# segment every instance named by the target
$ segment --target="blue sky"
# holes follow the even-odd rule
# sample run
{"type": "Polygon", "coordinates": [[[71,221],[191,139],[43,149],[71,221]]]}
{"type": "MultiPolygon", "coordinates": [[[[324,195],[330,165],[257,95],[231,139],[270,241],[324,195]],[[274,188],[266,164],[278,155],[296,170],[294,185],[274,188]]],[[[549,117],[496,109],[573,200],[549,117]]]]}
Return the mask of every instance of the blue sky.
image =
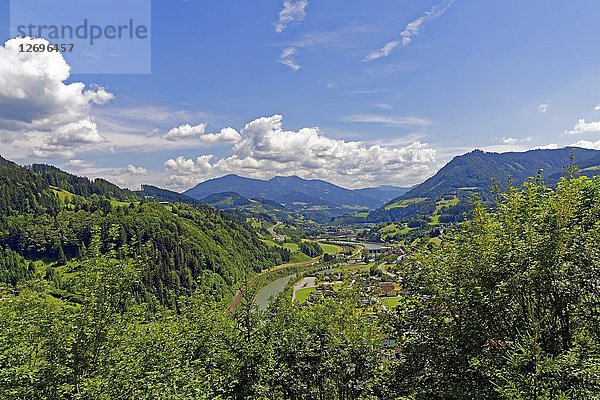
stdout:
{"type": "MultiPolygon", "coordinates": [[[[59,92],[78,82],[85,84],[71,103],[55,103],[56,108],[77,107],[77,116],[63,116],[51,124],[35,123],[47,119],[46,110],[24,121],[0,113],[1,154],[22,163],[49,162],[79,174],[104,177],[131,188],[144,182],[181,190],[207,178],[230,173],[265,178],[278,174],[326,179],[350,188],[383,184],[410,185],[426,179],[454,156],[478,148],[488,151],[520,151],[540,147],[561,147],[574,144],[600,149],[600,91],[600,58],[595,42],[600,36],[600,3],[592,0],[558,1],[381,0],[374,2],[351,0],[279,0],[259,1],[166,0],[152,2],[152,74],[96,75],[72,74],[65,79],[46,76],[48,87],[59,92]],[[392,42],[390,54],[376,53],[392,42]]],[[[0,80],[0,107],[16,107],[14,92],[36,77],[16,73],[10,84],[0,80]]],[[[10,38],[7,17],[1,20],[3,43],[10,38]]],[[[2,15],[8,16],[8,1],[2,1],[2,15]]],[[[28,91],[35,109],[42,108],[28,91]]],[[[29,104],[27,99],[19,99],[19,107],[29,104]]],[[[57,100],[49,97],[44,105],[57,100]]]]}

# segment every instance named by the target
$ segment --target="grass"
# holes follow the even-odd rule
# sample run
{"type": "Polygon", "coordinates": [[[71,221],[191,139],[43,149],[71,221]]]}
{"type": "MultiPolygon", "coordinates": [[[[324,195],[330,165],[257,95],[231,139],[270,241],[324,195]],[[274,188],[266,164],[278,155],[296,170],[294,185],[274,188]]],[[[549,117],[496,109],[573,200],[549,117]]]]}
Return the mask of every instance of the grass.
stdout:
{"type": "Polygon", "coordinates": [[[52,187],[52,189],[58,196],[62,201],[69,200],[77,196],[65,190],[57,189],[59,188],[52,187]]]}
{"type": "Polygon", "coordinates": [[[323,243],[319,243],[319,245],[322,249],[324,253],[332,254],[336,254],[342,252],[343,250],[343,248],[339,246],[330,244],[323,243]]]}
{"type": "Polygon", "coordinates": [[[283,246],[284,248],[289,250],[292,252],[296,252],[300,251],[300,248],[298,244],[296,243],[284,243],[283,246]]]}
{"type": "Polygon", "coordinates": [[[438,237],[435,237],[430,239],[430,243],[432,243],[437,246],[440,246],[442,242],[442,239],[438,237]]]}
{"type": "Polygon", "coordinates": [[[267,239],[262,239],[260,240],[268,246],[271,247],[278,246],[278,244],[271,240],[267,239]]]}
{"type": "Polygon", "coordinates": [[[403,225],[399,225],[395,223],[390,223],[392,224],[387,225],[379,230],[379,232],[383,235],[381,235],[383,240],[386,240],[388,237],[393,236],[391,237],[398,235],[404,235],[410,232],[411,230],[412,229],[403,225]]]}
{"type": "Polygon", "coordinates": [[[262,224],[261,223],[258,219],[254,218],[249,218],[245,221],[248,223],[254,228],[258,229],[262,228],[262,224]]]}
{"type": "Polygon", "coordinates": [[[380,299],[382,303],[386,306],[390,308],[396,308],[399,304],[401,300],[401,297],[389,297],[385,298],[382,298],[380,299]]]}
{"type": "Polygon", "coordinates": [[[302,304],[307,301],[309,297],[312,292],[316,291],[316,288],[304,288],[296,291],[296,295],[295,300],[296,301],[300,304],[302,304]]]}
{"type": "Polygon", "coordinates": [[[426,200],[426,198],[422,198],[418,197],[418,198],[405,199],[395,203],[389,205],[384,208],[388,210],[396,208],[405,208],[412,204],[417,204],[422,202],[426,200]]]}
{"type": "Polygon", "coordinates": [[[367,218],[369,214],[369,212],[365,211],[361,212],[359,212],[354,214],[355,217],[362,218],[367,218]]]}
{"type": "Polygon", "coordinates": [[[454,196],[450,199],[443,199],[436,202],[436,207],[434,213],[430,216],[430,220],[429,225],[436,225],[440,224],[440,214],[443,209],[449,207],[455,206],[459,204],[460,200],[457,196],[454,196]]]}
{"type": "Polygon", "coordinates": [[[291,263],[307,261],[311,259],[310,257],[299,251],[297,252],[292,252],[290,260],[291,263]]]}

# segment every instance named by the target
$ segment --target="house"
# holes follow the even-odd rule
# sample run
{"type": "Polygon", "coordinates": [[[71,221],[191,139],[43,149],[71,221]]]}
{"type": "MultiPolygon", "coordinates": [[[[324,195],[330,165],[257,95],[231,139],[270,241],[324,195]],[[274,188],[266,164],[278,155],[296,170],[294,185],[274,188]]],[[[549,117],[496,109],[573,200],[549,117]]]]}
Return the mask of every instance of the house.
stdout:
{"type": "Polygon", "coordinates": [[[375,288],[375,293],[379,294],[381,296],[393,297],[398,296],[401,292],[401,287],[399,283],[393,282],[383,282],[378,284],[375,288]]]}

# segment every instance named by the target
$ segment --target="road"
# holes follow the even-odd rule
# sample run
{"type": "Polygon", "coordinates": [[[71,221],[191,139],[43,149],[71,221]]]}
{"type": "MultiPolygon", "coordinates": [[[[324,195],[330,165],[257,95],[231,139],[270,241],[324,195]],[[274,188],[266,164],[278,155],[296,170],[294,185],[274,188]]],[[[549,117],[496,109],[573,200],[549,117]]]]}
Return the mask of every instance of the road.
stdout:
{"type": "Polygon", "coordinates": [[[379,265],[378,264],[378,269],[384,274],[389,276],[393,278],[396,278],[397,275],[394,273],[390,272],[386,269],[384,269],[384,267],[386,264],[386,262],[384,262],[379,265]]]}
{"type": "Polygon", "coordinates": [[[283,222],[277,222],[275,225],[267,229],[272,236],[275,241],[285,241],[285,236],[282,235],[276,232],[275,233],[275,228],[283,224],[281,223],[283,222]]]}
{"type": "Polygon", "coordinates": [[[248,281],[244,286],[236,291],[236,293],[228,305],[227,309],[225,310],[225,314],[228,315],[232,313],[237,307],[241,302],[244,297],[244,293],[260,278],[270,273],[276,272],[287,269],[295,267],[302,267],[314,265],[320,262],[320,257],[309,260],[297,263],[288,264],[284,264],[276,266],[255,276],[248,281]]]}
{"type": "Polygon", "coordinates": [[[316,287],[316,277],[305,277],[294,285],[293,289],[292,300],[295,300],[296,294],[297,291],[301,289],[308,288],[312,288],[316,287]]]}

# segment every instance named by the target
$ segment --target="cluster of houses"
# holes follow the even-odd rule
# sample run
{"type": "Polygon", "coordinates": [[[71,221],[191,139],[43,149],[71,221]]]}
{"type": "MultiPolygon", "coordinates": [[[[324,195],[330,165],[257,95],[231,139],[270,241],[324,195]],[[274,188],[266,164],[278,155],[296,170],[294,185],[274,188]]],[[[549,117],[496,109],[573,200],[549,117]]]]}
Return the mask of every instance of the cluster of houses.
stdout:
{"type": "MultiPolygon", "coordinates": [[[[361,304],[364,306],[371,306],[378,302],[375,298],[390,297],[398,297],[402,292],[402,286],[397,282],[387,281],[383,280],[377,276],[373,276],[356,273],[352,274],[352,285],[360,285],[362,295],[361,304]]],[[[315,291],[311,293],[308,300],[308,304],[313,303],[319,299],[329,297],[335,296],[334,286],[339,285],[343,283],[343,277],[342,273],[337,272],[323,275],[318,284],[315,291]]]]}

